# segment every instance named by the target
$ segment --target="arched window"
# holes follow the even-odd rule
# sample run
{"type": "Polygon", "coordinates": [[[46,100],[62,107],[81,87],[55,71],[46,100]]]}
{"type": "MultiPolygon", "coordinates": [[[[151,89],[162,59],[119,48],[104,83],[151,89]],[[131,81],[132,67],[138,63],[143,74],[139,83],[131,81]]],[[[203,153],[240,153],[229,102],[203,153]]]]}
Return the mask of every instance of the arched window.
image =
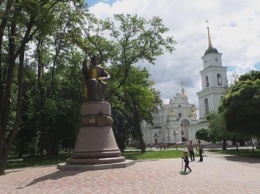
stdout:
{"type": "Polygon", "coordinates": [[[222,85],[222,81],[221,74],[217,74],[217,79],[218,85],[222,85]]]}
{"type": "Polygon", "coordinates": [[[208,76],[205,77],[206,87],[209,87],[209,83],[208,76]]]}
{"type": "Polygon", "coordinates": [[[207,115],[209,113],[209,109],[208,100],[209,99],[205,98],[205,111],[207,115]]]}

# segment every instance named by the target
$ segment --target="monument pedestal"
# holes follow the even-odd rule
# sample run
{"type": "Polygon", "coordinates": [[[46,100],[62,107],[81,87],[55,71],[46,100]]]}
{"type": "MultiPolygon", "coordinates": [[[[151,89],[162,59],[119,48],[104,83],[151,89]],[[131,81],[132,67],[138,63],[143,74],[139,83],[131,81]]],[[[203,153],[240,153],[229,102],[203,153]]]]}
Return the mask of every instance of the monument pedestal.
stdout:
{"type": "Polygon", "coordinates": [[[81,109],[80,130],[77,139],[76,145],[73,152],[71,158],[67,159],[66,163],[60,164],[57,167],[58,169],[63,170],[94,170],[112,168],[120,168],[129,166],[134,164],[134,161],[125,160],[125,157],[121,156],[121,153],[117,145],[112,128],[113,121],[111,115],[111,107],[109,103],[105,101],[93,101],[89,102],[85,102],[81,105],[81,109]]]}

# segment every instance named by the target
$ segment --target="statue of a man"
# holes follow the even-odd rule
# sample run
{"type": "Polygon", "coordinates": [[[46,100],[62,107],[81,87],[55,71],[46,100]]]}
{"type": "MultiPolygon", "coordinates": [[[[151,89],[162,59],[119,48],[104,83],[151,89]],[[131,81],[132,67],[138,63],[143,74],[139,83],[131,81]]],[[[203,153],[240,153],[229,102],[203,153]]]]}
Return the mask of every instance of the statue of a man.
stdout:
{"type": "Polygon", "coordinates": [[[106,72],[104,68],[98,65],[98,60],[99,60],[97,55],[93,55],[91,58],[91,63],[88,67],[87,62],[87,58],[86,56],[83,62],[83,67],[84,85],[86,90],[85,92],[87,101],[103,101],[105,96],[106,83],[103,81],[110,78],[110,75],[106,72]]]}

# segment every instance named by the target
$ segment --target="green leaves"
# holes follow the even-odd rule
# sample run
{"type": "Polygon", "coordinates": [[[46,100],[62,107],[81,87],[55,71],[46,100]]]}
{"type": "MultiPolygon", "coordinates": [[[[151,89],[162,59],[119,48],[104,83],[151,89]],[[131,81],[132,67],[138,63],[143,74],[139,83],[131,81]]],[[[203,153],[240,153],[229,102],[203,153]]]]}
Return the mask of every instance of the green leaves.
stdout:
{"type": "Polygon", "coordinates": [[[114,21],[108,20],[105,21],[106,25],[110,27],[106,29],[111,32],[110,33],[112,40],[118,43],[117,52],[117,56],[114,60],[119,61],[125,65],[136,63],[141,60],[146,60],[151,63],[154,63],[155,57],[163,54],[163,48],[165,48],[169,51],[172,52],[174,48],[175,41],[173,41],[173,37],[164,37],[164,34],[169,30],[162,23],[162,19],[155,17],[148,21],[135,15],[130,15],[116,14],[114,17],[114,21]]]}
{"type": "Polygon", "coordinates": [[[209,113],[211,114],[207,115],[207,119],[209,123],[208,129],[209,127],[209,132],[215,139],[216,140],[225,140],[230,138],[231,137],[231,133],[227,131],[225,120],[223,114],[219,113],[209,113]]]}
{"type": "Polygon", "coordinates": [[[219,111],[223,113],[225,118],[228,130],[232,131],[236,131],[236,132],[253,136],[259,136],[260,134],[260,86],[260,72],[253,71],[241,76],[237,82],[229,89],[227,93],[223,98],[220,106],[219,111]]]}
{"type": "MultiPolygon", "coordinates": [[[[13,4],[9,1],[5,1],[9,6],[10,11],[6,11],[8,21],[3,26],[7,26],[2,33],[2,52],[0,85],[6,86],[7,70],[10,66],[9,60],[12,59],[15,74],[17,70],[15,59],[20,54],[25,54],[26,62],[25,68],[22,115],[21,119],[23,124],[20,128],[21,134],[16,141],[18,147],[25,141],[33,141],[33,138],[40,140],[32,145],[41,146],[50,156],[53,148],[57,149],[61,141],[67,148],[72,146],[76,132],[78,128],[79,107],[83,100],[83,93],[81,64],[83,59],[83,49],[87,46],[91,54],[99,53],[101,66],[109,66],[108,70],[112,79],[108,81],[107,98],[114,108],[117,126],[115,128],[124,144],[131,130],[138,131],[138,139],[141,139],[140,120],[151,121],[151,113],[155,104],[160,104],[159,92],[153,88],[154,83],[150,80],[150,76],[146,69],[136,67],[139,62],[147,62],[153,64],[157,56],[161,55],[165,51],[173,51],[175,42],[172,37],[166,36],[168,29],[162,24],[162,20],[157,17],[147,20],[136,15],[129,15],[117,14],[112,18],[104,20],[97,19],[86,11],[83,0],[64,1],[48,0],[44,1],[34,0],[22,0],[13,4]],[[8,38],[13,38],[15,44],[10,50],[8,38]],[[7,53],[11,50],[11,54],[7,53]],[[31,138],[23,138],[26,136],[31,138]]],[[[9,84],[12,89],[11,99],[15,104],[17,100],[17,78],[13,77],[9,84]]],[[[11,110],[11,113],[0,115],[0,119],[4,116],[9,119],[8,130],[14,126],[14,121],[17,116],[15,110],[11,110]]],[[[4,136],[0,133],[2,141],[4,136]]],[[[0,90],[6,91],[4,87],[0,90]]]]}
{"type": "Polygon", "coordinates": [[[210,137],[210,134],[208,129],[202,128],[203,129],[199,129],[196,133],[196,139],[207,141],[208,141],[208,142],[212,140],[210,137]]]}

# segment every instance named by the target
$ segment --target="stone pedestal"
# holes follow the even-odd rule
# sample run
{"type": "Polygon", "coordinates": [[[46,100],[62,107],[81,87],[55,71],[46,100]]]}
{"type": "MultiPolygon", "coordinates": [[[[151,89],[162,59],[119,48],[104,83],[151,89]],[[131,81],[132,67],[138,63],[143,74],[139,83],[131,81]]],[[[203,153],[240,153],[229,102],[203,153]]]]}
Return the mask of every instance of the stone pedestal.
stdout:
{"type": "Polygon", "coordinates": [[[58,165],[58,169],[65,170],[75,170],[79,169],[92,170],[110,168],[117,168],[126,167],[135,163],[132,161],[126,161],[125,157],[121,156],[121,153],[117,145],[112,128],[111,107],[109,103],[105,101],[99,102],[94,101],[92,102],[85,102],[81,105],[81,109],[80,130],[77,139],[76,145],[73,152],[71,158],[67,159],[66,164],[62,164],[58,165]]]}

